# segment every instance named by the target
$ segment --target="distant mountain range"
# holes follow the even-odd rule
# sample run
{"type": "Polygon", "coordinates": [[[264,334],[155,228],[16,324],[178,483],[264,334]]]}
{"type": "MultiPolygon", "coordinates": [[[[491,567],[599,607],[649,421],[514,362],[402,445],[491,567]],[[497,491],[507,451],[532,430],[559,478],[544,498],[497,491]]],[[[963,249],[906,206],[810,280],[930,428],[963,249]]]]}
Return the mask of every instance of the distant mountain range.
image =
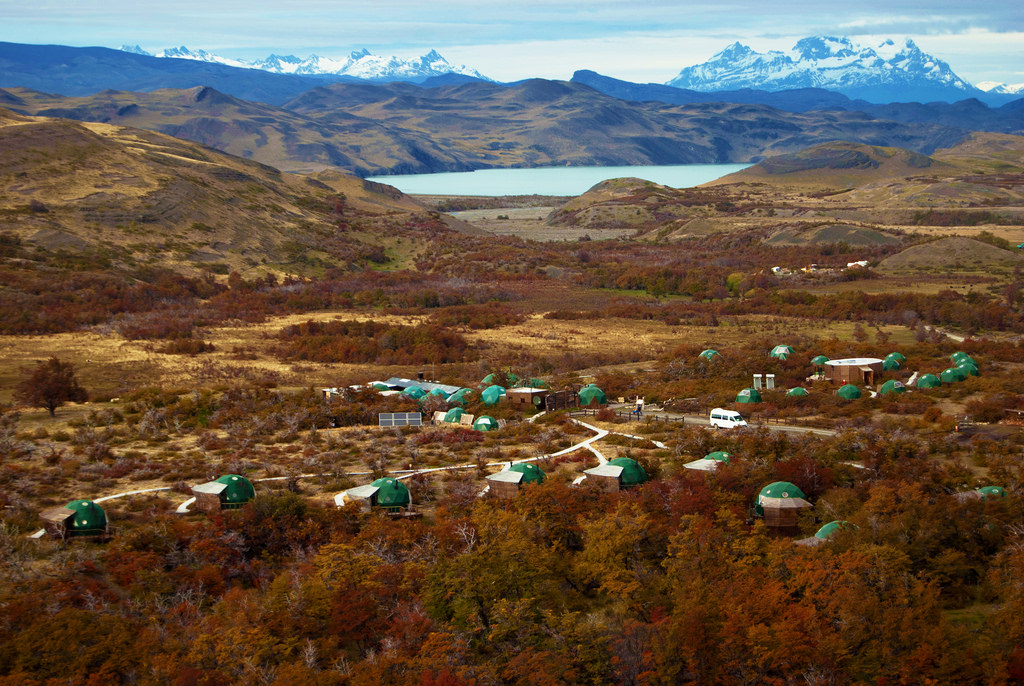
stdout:
{"type": "Polygon", "coordinates": [[[845,37],[817,36],[800,39],[790,52],[774,51],[760,53],[738,42],[729,46],[706,62],[683,69],[668,85],[699,91],[754,89],[773,91],[808,88],[820,88],[876,103],[943,100],[952,101],[981,96],[985,92],[956,75],[947,63],[924,52],[909,38],[900,45],[889,39],[874,47],[857,45],[845,37]]]}
{"type": "MultiPolygon", "coordinates": [[[[208,60],[163,58],[119,50],[0,43],[0,106],[21,114],[68,118],[151,129],[198,142],[291,172],[340,167],[363,175],[562,165],[622,165],[745,162],[838,140],[877,146],[902,147],[926,154],[955,143],[974,131],[1024,135],[1024,97],[994,108],[969,95],[951,103],[942,101],[876,104],[821,88],[729,90],[709,93],[658,84],[636,84],[581,70],[568,82],[533,79],[505,85],[455,73],[432,76],[417,84],[401,81],[375,83],[346,74],[274,73],[251,67],[242,68],[208,60]]],[[[831,42],[818,53],[840,50],[831,42]]],[[[966,94],[951,86],[947,93],[966,94]]]]}
{"type": "MultiPolygon", "coordinates": [[[[758,52],[738,42],[729,46],[704,63],[687,67],[664,85],[691,93],[729,93],[731,102],[769,102],[763,93],[801,91],[822,106],[837,94],[872,103],[954,101],[975,97],[999,106],[1024,92],[1024,84],[1010,85],[988,81],[975,86],[958,76],[947,63],[923,51],[911,40],[887,40],[875,46],[858,45],[846,37],[816,36],[800,39],[790,51],[758,52]]],[[[363,48],[341,59],[314,55],[305,58],[273,54],[263,59],[250,61],[228,58],[183,46],[165,49],[152,55],[136,46],[122,46],[121,51],[143,56],[183,59],[285,75],[355,79],[377,83],[399,81],[418,83],[431,79],[456,77],[494,81],[466,65],[454,66],[435,50],[415,59],[376,56],[363,48]]],[[[658,99],[668,102],[704,102],[706,97],[664,95],[658,99]]]]}
{"type": "Polygon", "coordinates": [[[365,49],[351,52],[345,59],[339,59],[312,55],[306,58],[300,58],[293,55],[270,55],[265,59],[250,61],[222,57],[203,50],[192,50],[184,46],[170,48],[151,54],[141,49],[138,45],[130,46],[121,46],[122,51],[134,54],[164,58],[186,59],[235,67],[261,70],[277,74],[346,76],[374,82],[408,81],[418,83],[430,78],[456,74],[487,81],[492,81],[479,72],[462,65],[454,66],[435,50],[415,59],[403,59],[395,56],[385,57],[374,55],[365,49]]]}

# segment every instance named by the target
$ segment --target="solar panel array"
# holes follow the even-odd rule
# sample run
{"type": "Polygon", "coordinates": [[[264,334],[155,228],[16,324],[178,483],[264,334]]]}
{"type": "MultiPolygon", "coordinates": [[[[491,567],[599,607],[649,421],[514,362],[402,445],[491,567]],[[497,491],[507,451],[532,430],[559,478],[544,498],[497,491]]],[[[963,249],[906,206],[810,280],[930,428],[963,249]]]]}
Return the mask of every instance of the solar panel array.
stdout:
{"type": "Polygon", "coordinates": [[[379,427],[385,427],[412,426],[422,426],[422,415],[418,412],[402,412],[400,413],[381,413],[378,415],[379,427]]]}

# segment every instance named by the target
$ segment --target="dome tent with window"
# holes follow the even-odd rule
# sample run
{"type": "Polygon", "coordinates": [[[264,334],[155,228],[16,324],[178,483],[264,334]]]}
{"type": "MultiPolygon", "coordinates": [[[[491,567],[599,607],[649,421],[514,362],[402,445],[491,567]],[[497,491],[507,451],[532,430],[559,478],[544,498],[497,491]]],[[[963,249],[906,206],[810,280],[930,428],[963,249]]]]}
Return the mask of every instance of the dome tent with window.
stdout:
{"type": "Polygon", "coordinates": [[[718,351],[711,349],[706,349],[699,353],[698,357],[708,361],[711,361],[715,359],[719,359],[722,357],[718,351]]]}
{"type": "Polygon", "coordinates": [[[942,383],[938,376],[929,373],[921,376],[917,379],[916,386],[918,388],[933,388],[940,387],[942,383]]]}
{"type": "Polygon", "coordinates": [[[370,486],[378,488],[375,499],[375,506],[386,508],[407,508],[411,502],[410,492],[403,482],[393,478],[381,478],[372,482],[370,486]]]}
{"type": "Polygon", "coordinates": [[[892,352],[887,355],[885,359],[894,359],[900,363],[901,365],[906,362],[906,357],[902,354],[898,352],[892,352]]]}
{"type": "Polygon", "coordinates": [[[497,430],[499,427],[497,420],[490,416],[486,415],[481,415],[475,419],[472,428],[479,431],[490,431],[497,430]]]}
{"type": "Polygon", "coordinates": [[[966,361],[976,365],[977,364],[970,355],[964,352],[960,351],[956,351],[950,355],[950,359],[954,366],[958,365],[961,362],[966,361]]]}
{"type": "Polygon", "coordinates": [[[778,345],[773,348],[769,354],[770,357],[782,360],[787,360],[789,355],[793,354],[795,351],[791,346],[782,344],[784,345],[778,345]]]}
{"type": "Polygon", "coordinates": [[[615,492],[645,483],[648,479],[648,475],[639,463],[631,458],[619,457],[599,466],[585,470],[586,477],[586,483],[591,484],[607,492],[615,492]]]}
{"type": "Polygon", "coordinates": [[[948,368],[940,373],[939,377],[943,384],[953,383],[965,381],[967,378],[967,374],[964,370],[956,368],[948,368]]]}
{"type": "Polygon", "coordinates": [[[335,496],[335,504],[340,507],[357,501],[366,510],[377,508],[396,513],[409,508],[412,502],[411,494],[406,485],[397,479],[389,477],[385,477],[376,480],[368,485],[349,489],[335,496]]]}
{"type": "Polygon", "coordinates": [[[887,357],[883,360],[882,367],[883,371],[898,371],[901,367],[901,363],[899,360],[892,357],[887,357]]]}
{"type": "Polygon", "coordinates": [[[798,386],[788,390],[786,394],[787,396],[802,397],[808,396],[809,392],[804,388],[798,386]]]}
{"type": "Polygon", "coordinates": [[[889,380],[883,383],[878,393],[882,395],[889,394],[901,394],[906,391],[906,387],[903,382],[896,380],[889,380]]]}
{"type": "Polygon", "coordinates": [[[956,364],[955,369],[961,370],[968,376],[979,376],[980,374],[978,367],[974,364],[965,360],[956,364]]]}
{"type": "Polygon", "coordinates": [[[515,497],[518,493],[520,488],[526,484],[543,483],[545,476],[544,472],[533,462],[512,464],[507,469],[487,477],[491,489],[497,496],[507,498],[515,497]]]}
{"type": "Polygon", "coordinates": [[[745,388],[738,393],[735,400],[736,403],[751,404],[762,402],[762,397],[758,390],[751,388],[745,388]]]}
{"type": "Polygon", "coordinates": [[[754,509],[755,514],[763,517],[766,525],[770,528],[780,532],[792,532],[796,529],[800,510],[811,507],[804,494],[797,486],[789,482],[779,481],[765,486],[758,494],[754,509]]]}
{"type": "Polygon", "coordinates": [[[193,486],[191,490],[196,498],[196,504],[198,508],[208,512],[216,511],[222,509],[238,509],[255,498],[255,490],[251,482],[243,476],[232,474],[226,474],[213,481],[193,486]]]}
{"type": "Polygon", "coordinates": [[[45,528],[52,535],[59,538],[106,538],[109,533],[108,520],[104,509],[91,500],[81,499],[69,502],[63,507],[52,508],[44,511],[41,515],[46,524],[45,528]]]}
{"type": "Polygon", "coordinates": [[[811,363],[816,366],[823,366],[831,359],[824,355],[818,355],[811,359],[811,363]]]}
{"type": "Polygon", "coordinates": [[[720,465],[730,463],[731,454],[724,451],[715,451],[708,454],[703,458],[683,464],[684,468],[701,471],[716,471],[720,465]]]}
{"type": "Polygon", "coordinates": [[[862,397],[862,392],[858,386],[851,384],[846,384],[838,389],[836,393],[841,398],[848,400],[854,400],[862,397]]]}

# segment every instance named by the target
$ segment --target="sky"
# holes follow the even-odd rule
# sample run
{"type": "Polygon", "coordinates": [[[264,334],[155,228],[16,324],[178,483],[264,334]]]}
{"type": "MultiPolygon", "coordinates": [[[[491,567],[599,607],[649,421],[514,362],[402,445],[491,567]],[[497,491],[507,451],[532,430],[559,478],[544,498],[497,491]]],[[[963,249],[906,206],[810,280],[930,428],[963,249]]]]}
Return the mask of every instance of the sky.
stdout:
{"type": "Polygon", "coordinates": [[[969,81],[1024,82],[1024,3],[1020,0],[864,0],[839,3],[817,0],[632,0],[519,0],[513,3],[482,0],[359,0],[173,0],[160,4],[136,0],[0,0],[0,40],[21,43],[116,47],[138,44],[149,52],[182,45],[233,58],[256,59],[272,53],[339,57],[363,47],[376,54],[410,58],[435,48],[453,64],[464,64],[500,82],[532,77],[568,79],[577,68],[631,81],[664,83],[685,67],[702,62],[737,40],[757,50],[788,50],[800,38],[813,35],[843,35],[865,45],[910,37],[926,52],[948,62],[956,74],[969,81]]]}

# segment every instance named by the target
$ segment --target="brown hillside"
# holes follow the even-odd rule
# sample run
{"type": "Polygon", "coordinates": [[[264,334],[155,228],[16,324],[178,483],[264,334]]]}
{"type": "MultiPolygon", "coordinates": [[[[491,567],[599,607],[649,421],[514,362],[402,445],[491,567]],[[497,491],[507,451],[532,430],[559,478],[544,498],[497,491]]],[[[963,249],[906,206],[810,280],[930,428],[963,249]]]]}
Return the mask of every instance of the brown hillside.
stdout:
{"type": "Polygon", "coordinates": [[[851,246],[895,245],[901,241],[894,236],[874,229],[838,223],[836,224],[825,224],[808,229],[787,229],[777,232],[764,242],[770,245],[797,245],[845,243],[851,246]]]}
{"type": "Polygon", "coordinates": [[[932,155],[934,159],[961,167],[975,173],[1006,174],[1024,174],[1024,136],[1008,135],[993,133],[974,133],[953,147],[938,150],[932,155]]]}
{"type": "Polygon", "coordinates": [[[779,184],[847,188],[878,180],[947,173],[956,170],[953,166],[910,150],[837,141],[815,146],[799,151],[771,157],[749,168],[722,178],[711,184],[768,181],[779,184]]]}
{"type": "Polygon", "coordinates": [[[177,269],[250,270],[255,268],[307,273],[328,264],[347,265],[361,260],[360,242],[337,231],[337,222],[359,226],[389,215],[407,215],[419,206],[387,186],[367,191],[361,179],[335,173],[325,181],[284,174],[273,168],[153,132],[104,124],[79,123],[66,120],[20,117],[0,109],[0,212],[6,232],[46,250],[72,249],[93,254],[116,266],[169,266],[177,269]]]}
{"type": "Polygon", "coordinates": [[[995,268],[1004,268],[1024,263],[1024,256],[977,240],[959,236],[951,236],[931,242],[915,245],[885,259],[878,266],[878,270],[884,272],[895,272],[925,270],[983,270],[995,268]]]}
{"type": "Polygon", "coordinates": [[[288,170],[308,171],[338,166],[361,174],[454,171],[483,168],[561,165],[639,165],[748,161],[772,154],[794,152],[816,144],[845,139],[880,141],[890,145],[928,151],[961,140],[963,132],[952,127],[879,121],[858,113],[788,113],[765,106],[706,103],[683,106],[622,101],[578,83],[534,79],[508,87],[482,83],[426,88],[405,84],[334,84],[311,90],[281,107],[243,101],[204,87],[137,93],[107,91],[86,97],[71,98],[13,88],[0,92],[17,112],[118,124],[156,130],[288,170]]]}

